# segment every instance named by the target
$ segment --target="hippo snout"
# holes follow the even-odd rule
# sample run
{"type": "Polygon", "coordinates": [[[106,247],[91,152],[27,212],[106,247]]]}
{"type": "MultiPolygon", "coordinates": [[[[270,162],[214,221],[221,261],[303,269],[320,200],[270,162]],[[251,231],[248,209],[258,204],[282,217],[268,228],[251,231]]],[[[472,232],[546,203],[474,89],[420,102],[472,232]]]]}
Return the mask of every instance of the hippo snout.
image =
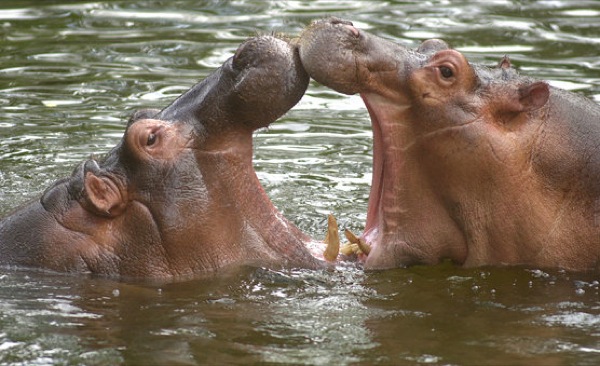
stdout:
{"type": "MultiPolygon", "coordinates": [[[[426,59],[426,55],[410,50],[406,47],[389,41],[383,40],[366,32],[358,30],[351,22],[335,18],[327,18],[313,23],[303,31],[298,42],[300,57],[305,69],[313,79],[341,93],[350,94],[376,92],[377,85],[371,84],[372,73],[379,73],[395,80],[405,77],[404,72],[420,64],[426,59]]],[[[433,40],[426,45],[427,50],[432,49],[447,47],[445,43],[433,40]]]]}
{"type": "Polygon", "coordinates": [[[167,121],[184,121],[193,125],[205,137],[217,136],[224,130],[229,130],[241,127],[255,129],[268,126],[295,105],[303,95],[308,85],[309,77],[303,67],[295,45],[285,39],[268,35],[249,38],[239,46],[234,55],[212,74],[180,97],[169,106],[157,114],[154,118],[167,121]]]}
{"type": "Polygon", "coordinates": [[[300,100],[308,85],[309,77],[302,65],[296,46],[287,40],[271,36],[259,36],[248,40],[240,46],[231,60],[231,66],[235,73],[230,74],[234,86],[227,97],[225,109],[230,111],[236,115],[236,120],[255,128],[266,127],[290,109],[300,100]]]}
{"type": "Polygon", "coordinates": [[[355,50],[361,45],[361,33],[354,27],[352,22],[347,21],[336,18],[328,18],[313,23],[303,31],[298,42],[300,57],[306,70],[312,78],[321,83],[329,86],[342,93],[353,94],[357,92],[358,76],[355,59],[355,50]]]}

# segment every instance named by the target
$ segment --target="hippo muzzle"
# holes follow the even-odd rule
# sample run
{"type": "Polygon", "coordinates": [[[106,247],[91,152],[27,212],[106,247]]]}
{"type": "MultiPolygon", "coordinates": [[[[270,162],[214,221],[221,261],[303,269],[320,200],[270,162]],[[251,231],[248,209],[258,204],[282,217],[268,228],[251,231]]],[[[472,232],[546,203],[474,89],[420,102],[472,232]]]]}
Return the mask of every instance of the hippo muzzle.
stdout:
{"type": "MultiPolygon", "coordinates": [[[[424,64],[431,50],[427,49],[414,51],[401,45],[380,38],[358,29],[350,22],[335,18],[328,18],[313,23],[302,32],[299,43],[301,59],[306,70],[313,79],[339,92],[346,94],[366,93],[381,90],[380,86],[373,82],[373,74],[382,75],[381,79],[390,74],[390,83],[405,78],[411,70],[424,64]]],[[[435,48],[448,47],[444,42],[430,42],[431,49],[435,48]]]]}
{"type": "Polygon", "coordinates": [[[308,85],[309,78],[301,63],[297,48],[288,41],[270,36],[259,36],[248,40],[240,45],[234,55],[225,61],[223,65],[210,75],[157,114],[154,118],[167,121],[188,123],[194,125],[199,135],[211,138],[228,131],[243,128],[251,130],[267,126],[293,107],[300,100],[308,85]]]}

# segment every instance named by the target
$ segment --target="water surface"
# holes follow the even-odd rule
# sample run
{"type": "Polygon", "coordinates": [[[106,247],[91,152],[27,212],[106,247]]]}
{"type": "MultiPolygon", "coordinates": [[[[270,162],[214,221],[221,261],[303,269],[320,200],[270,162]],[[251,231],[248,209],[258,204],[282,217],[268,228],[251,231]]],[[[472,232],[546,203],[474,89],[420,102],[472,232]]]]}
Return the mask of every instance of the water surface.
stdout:
{"type": "MultiPolygon", "coordinates": [[[[4,269],[0,273],[0,365],[4,365],[229,364],[284,364],[595,365],[600,364],[600,286],[598,276],[527,268],[460,269],[447,264],[366,274],[351,266],[330,271],[233,269],[214,276],[173,284],[129,283],[107,279],[4,269]]],[[[412,47],[431,37],[443,38],[474,61],[494,65],[507,53],[521,72],[600,101],[600,2],[596,1],[255,1],[3,1],[0,9],[0,215],[37,196],[56,179],[69,174],[76,164],[94,154],[104,154],[120,140],[127,117],[137,108],[161,108],[225,61],[242,41],[255,34],[277,32],[297,34],[312,20],[333,14],[353,21],[357,27],[412,47]]],[[[303,100],[277,123],[255,135],[255,168],[269,196],[283,213],[313,237],[323,236],[326,213],[335,212],[341,225],[361,232],[365,219],[370,180],[372,144],[369,118],[360,98],[340,95],[312,82],[303,100]]]]}

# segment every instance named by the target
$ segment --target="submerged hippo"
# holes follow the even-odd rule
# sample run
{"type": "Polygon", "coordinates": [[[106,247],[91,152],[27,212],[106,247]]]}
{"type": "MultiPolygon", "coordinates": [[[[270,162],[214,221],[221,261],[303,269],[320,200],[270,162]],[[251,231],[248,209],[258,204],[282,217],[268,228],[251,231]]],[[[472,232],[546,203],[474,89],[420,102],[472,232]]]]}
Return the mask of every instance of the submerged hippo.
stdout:
{"type": "Polygon", "coordinates": [[[267,126],[296,104],[306,89],[309,78],[299,62],[297,50],[286,41],[268,36],[261,36],[247,41],[218,69],[163,110],[146,110],[135,113],[129,122],[122,140],[101,161],[89,160],[76,167],[71,176],[58,181],[44,192],[41,198],[19,209],[0,221],[0,264],[33,267],[65,272],[88,272],[112,276],[154,278],[167,278],[197,274],[233,264],[287,265],[314,268],[323,265],[304,245],[311,241],[276,210],[260,185],[252,165],[252,134],[256,129],[267,126]]]}
{"type": "Polygon", "coordinates": [[[426,40],[416,51],[353,28],[352,23],[336,19],[327,19],[313,24],[304,31],[299,42],[301,59],[310,76],[323,84],[345,94],[360,93],[371,117],[373,132],[373,177],[365,231],[360,239],[373,247],[365,262],[365,269],[379,269],[419,264],[433,264],[447,259],[464,266],[500,265],[520,265],[561,268],[572,270],[598,270],[600,261],[600,107],[590,100],[517,74],[506,57],[494,69],[470,64],[463,55],[440,40],[426,40]]]}

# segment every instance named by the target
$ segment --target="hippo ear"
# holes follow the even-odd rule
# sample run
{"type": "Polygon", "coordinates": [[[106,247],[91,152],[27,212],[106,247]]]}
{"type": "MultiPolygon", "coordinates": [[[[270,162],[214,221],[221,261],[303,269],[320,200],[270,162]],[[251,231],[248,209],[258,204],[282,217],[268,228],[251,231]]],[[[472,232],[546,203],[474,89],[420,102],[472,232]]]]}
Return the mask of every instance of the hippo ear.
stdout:
{"type": "Polygon", "coordinates": [[[543,82],[534,82],[532,83],[525,84],[518,86],[509,86],[497,91],[499,96],[492,104],[498,116],[505,115],[512,115],[535,110],[544,106],[548,100],[549,96],[549,87],[547,83],[543,82]]]}
{"type": "Polygon", "coordinates": [[[499,68],[504,69],[510,69],[511,67],[511,62],[509,57],[507,56],[509,55],[504,55],[499,64],[498,65],[499,68]]]}
{"type": "Polygon", "coordinates": [[[90,172],[88,172],[85,177],[84,185],[85,189],[85,208],[93,212],[98,215],[109,217],[115,217],[122,213],[125,206],[125,201],[120,189],[118,187],[113,181],[106,177],[99,177],[90,172]]]}
{"type": "Polygon", "coordinates": [[[530,84],[523,86],[519,88],[519,102],[521,106],[521,111],[530,111],[538,109],[545,105],[549,98],[549,87],[547,83],[543,82],[535,82],[530,84]]]}

